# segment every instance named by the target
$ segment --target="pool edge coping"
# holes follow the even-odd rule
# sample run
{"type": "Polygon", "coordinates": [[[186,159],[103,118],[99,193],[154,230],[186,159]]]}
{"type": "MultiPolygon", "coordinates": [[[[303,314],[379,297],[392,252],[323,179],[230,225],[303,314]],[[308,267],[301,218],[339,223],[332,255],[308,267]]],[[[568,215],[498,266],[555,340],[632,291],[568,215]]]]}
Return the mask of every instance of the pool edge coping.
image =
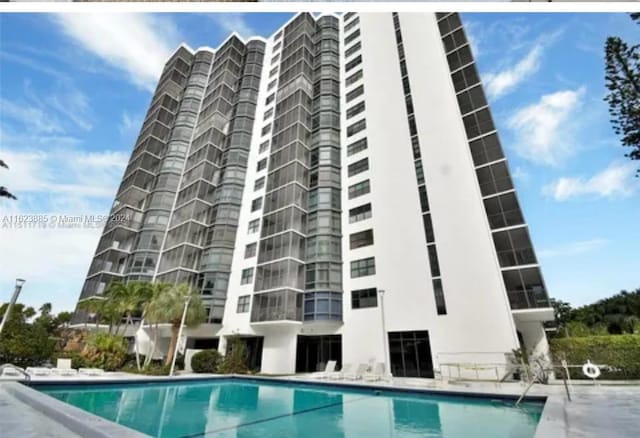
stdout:
{"type": "Polygon", "coordinates": [[[29,386],[16,381],[5,381],[0,383],[4,390],[19,401],[26,404],[53,422],[60,424],[79,436],[86,438],[150,438],[148,435],[106,419],[52,397],[29,386]]]}
{"type": "MultiPolygon", "coordinates": [[[[129,384],[148,384],[213,381],[218,380],[258,382],[262,381],[278,384],[291,384],[315,387],[333,387],[360,390],[374,390],[392,393],[456,397],[456,398],[516,400],[519,396],[515,394],[502,394],[486,392],[429,388],[392,387],[377,385],[373,382],[361,384],[339,381],[301,380],[284,377],[278,377],[247,375],[220,375],[208,374],[200,376],[156,376],[144,378],[129,378],[102,380],[92,379],[71,381],[63,379],[31,381],[27,382],[0,382],[0,384],[14,383],[9,387],[15,396],[18,392],[26,398],[17,397],[35,408],[54,421],[87,438],[104,438],[116,436],[127,438],[149,438],[149,436],[78,408],[37,390],[38,386],[71,386],[90,385],[103,386],[129,384]],[[107,428],[112,432],[106,434],[92,425],[98,422],[103,430],[107,428]]],[[[534,434],[534,438],[564,438],[568,436],[568,425],[562,396],[551,394],[547,395],[527,395],[523,400],[543,403],[543,409],[534,434]]]]}

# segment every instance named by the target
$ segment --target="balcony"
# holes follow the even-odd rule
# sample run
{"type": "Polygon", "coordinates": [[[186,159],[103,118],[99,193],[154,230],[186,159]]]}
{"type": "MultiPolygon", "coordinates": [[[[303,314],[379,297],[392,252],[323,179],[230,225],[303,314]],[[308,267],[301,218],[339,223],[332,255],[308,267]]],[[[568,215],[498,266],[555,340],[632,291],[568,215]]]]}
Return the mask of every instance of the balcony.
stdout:
{"type": "Polygon", "coordinates": [[[272,292],[262,293],[254,295],[251,317],[251,324],[262,324],[279,325],[302,324],[302,294],[291,290],[280,290],[272,292]]]}
{"type": "Polygon", "coordinates": [[[527,290],[512,290],[508,291],[508,296],[514,319],[521,322],[544,321],[552,321],[554,318],[554,312],[551,306],[545,289],[541,288],[534,288],[527,290]]]}

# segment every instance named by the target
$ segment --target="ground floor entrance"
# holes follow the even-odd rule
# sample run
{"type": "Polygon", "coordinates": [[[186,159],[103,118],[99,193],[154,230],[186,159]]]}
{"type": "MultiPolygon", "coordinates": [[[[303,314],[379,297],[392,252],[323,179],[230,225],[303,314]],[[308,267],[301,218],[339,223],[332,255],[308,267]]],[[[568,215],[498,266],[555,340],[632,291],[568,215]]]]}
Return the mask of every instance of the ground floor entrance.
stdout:
{"type": "Polygon", "coordinates": [[[186,343],[186,348],[191,349],[203,350],[212,349],[217,349],[219,344],[219,338],[196,338],[188,337],[186,343]]]}
{"type": "MultiPolygon", "coordinates": [[[[245,349],[245,362],[250,370],[260,371],[262,364],[262,355],[264,338],[261,336],[239,336],[239,339],[243,342],[245,349]]],[[[233,343],[228,338],[226,346],[226,355],[231,351],[233,343]]]]}
{"type": "Polygon", "coordinates": [[[328,361],[333,360],[337,361],[337,369],[341,368],[342,360],[342,339],[341,335],[333,335],[311,336],[298,335],[297,339],[296,368],[296,373],[312,372],[324,370],[328,361]]]}
{"type": "Polygon", "coordinates": [[[388,332],[391,372],[393,376],[400,377],[412,377],[433,378],[434,376],[430,344],[428,331],[405,331],[401,332],[388,332]]]}

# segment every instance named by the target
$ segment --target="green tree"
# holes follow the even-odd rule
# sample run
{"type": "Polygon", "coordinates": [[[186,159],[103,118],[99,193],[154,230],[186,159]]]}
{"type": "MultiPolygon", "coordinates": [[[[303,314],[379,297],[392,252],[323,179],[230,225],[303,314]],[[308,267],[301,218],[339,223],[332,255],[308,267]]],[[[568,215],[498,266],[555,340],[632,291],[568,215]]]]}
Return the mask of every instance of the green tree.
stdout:
{"type": "MultiPolygon", "coordinates": [[[[26,307],[18,302],[12,309],[3,331],[0,335],[0,363],[11,363],[23,367],[40,365],[50,359],[53,353],[55,346],[55,341],[45,325],[37,324],[30,324],[28,321],[35,311],[30,307],[26,307]]],[[[1,310],[2,315],[6,310],[6,305],[1,310]]]]}
{"type": "MultiPolygon", "coordinates": [[[[609,105],[609,110],[614,131],[621,139],[623,146],[631,148],[631,152],[624,154],[632,160],[640,160],[640,45],[629,45],[620,38],[611,36],[607,38],[605,46],[605,57],[606,61],[605,72],[606,86],[609,92],[605,99],[609,105]]],[[[640,14],[631,14],[631,18],[640,24],[640,14]]],[[[640,167],[637,174],[640,175],[640,167]]]]}
{"type": "Polygon", "coordinates": [[[71,321],[73,316],[72,312],[64,311],[57,314],[55,320],[56,322],[56,326],[61,327],[68,327],[68,326],[71,321]]]}
{"type": "Polygon", "coordinates": [[[178,339],[178,334],[186,301],[189,300],[188,310],[185,320],[186,326],[196,326],[204,322],[206,318],[206,313],[198,292],[185,283],[167,288],[163,288],[161,293],[154,294],[153,303],[148,311],[147,317],[152,321],[156,323],[171,323],[172,334],[168,350],[165,364],[171,364],[174,355],[176,350],[178,339]]]}
{"type": "Polygon", "coordinates": [[[114,317],[119,318],[115,333],[118,334],[120,327],[120,321],[125,317],[125,330],[128,325],[133,325],[133,315],[142,313],[144,303],[148,301],[152,296],[153,290],[150,283],[140,282],[132,282],[128,283],[118,282],[112,282],[105,293],[106,298],[113,310],[114,317]]]}
{"type": "Polygon", "coordinates": [[[553,306],[555,319],[559,326],[563,326],[570,321],[572,312],[573,310],[570,304],[561,300],[555,299],[552,298],[550,301],[552,308],[553,306]]]}

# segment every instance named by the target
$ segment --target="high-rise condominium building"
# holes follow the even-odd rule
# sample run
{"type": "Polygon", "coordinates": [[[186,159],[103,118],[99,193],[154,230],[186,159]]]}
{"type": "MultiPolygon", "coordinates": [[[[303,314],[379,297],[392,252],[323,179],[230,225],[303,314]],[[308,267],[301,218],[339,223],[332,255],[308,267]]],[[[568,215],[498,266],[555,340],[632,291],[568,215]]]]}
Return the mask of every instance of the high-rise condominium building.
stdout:
{"type": "Polygon", "coordinates": [[[452,365],[471,362],[505,364],[512,350],[522,347],[543,355],[547,349],[543,322],[552,318],[547,292],[467,39],[458,13],[373,13],[313,16],[304,12],[295,16],[271,37],[244,40],[232,34],[218,49],[180,47],[166,63],[111,212],[116,218],[104,229],[80,299],[100,294],[112,280],[188,282],[200,291],[208,313],[207,323],[187,331],[187,348],[225,348],[229,336],[240,336],[250,352],[251,365],[265,373],[313,372],[333,358],[340,363],[385,362],[395,376],[432,377],[436,371],[449,375],[452,365]]]}

